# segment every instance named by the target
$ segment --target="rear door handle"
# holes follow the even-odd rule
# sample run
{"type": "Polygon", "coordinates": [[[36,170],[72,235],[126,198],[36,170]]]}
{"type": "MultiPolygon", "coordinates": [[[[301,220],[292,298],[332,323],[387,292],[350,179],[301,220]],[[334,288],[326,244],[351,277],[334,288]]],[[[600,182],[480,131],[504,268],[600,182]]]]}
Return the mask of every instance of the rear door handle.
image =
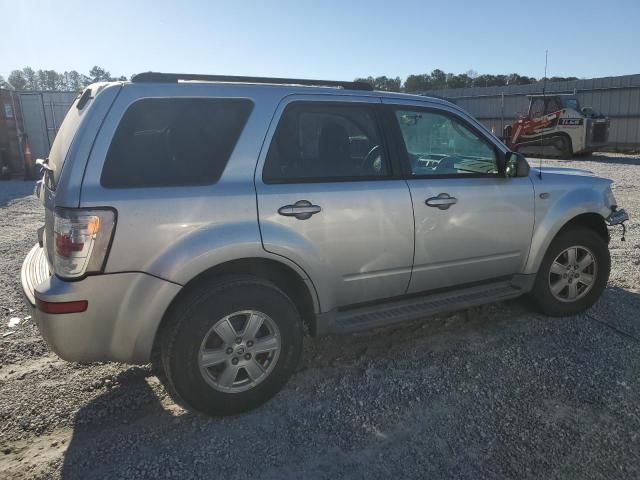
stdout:
{"type": "Polygon", "coordinates": [[[278,214],[285,216],[292,216],[300,220],[305,220],[309,218],[313,215],[317,213],[321,212],[321,207],[317,205],[314,205],[310,202],[306,200],[300,200],[291,205],[286,205],[278,209],[278,214]]]}
{"type": "Polygon", "coordinates": [[[436,207],[442,210],[446,210],[452,205],[456,204],[458,200],[454,197],[450,197],[448,193],[440,193],[438,196],[429,198],[425,201],[426,205],[432,207],[436,207]]]}

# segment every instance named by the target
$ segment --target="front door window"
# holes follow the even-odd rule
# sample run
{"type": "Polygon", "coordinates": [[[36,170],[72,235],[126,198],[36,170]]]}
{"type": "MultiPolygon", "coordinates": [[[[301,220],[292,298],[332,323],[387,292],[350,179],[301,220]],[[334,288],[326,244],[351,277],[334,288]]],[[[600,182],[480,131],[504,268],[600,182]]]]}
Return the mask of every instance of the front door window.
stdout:
{"type": "Polygon", "coordinates": [[[426,111],[396,110],[395,114],[404,140],[413,177],[448,175],[498,174],[497,156],[493,147],[483,138],[455,119],[445,114],[426,111]]]}

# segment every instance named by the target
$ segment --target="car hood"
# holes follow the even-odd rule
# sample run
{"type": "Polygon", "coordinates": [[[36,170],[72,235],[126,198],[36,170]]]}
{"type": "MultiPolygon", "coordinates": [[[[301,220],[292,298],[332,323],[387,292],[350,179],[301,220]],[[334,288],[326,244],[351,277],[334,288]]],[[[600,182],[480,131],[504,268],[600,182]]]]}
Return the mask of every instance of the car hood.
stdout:
{"type": "Polygon", "coordinates": [[[593,177],[594,173],[588,170],[571,168],[555,167],[548,167],[544,166],[542,167],[532,167],[531,172],[536,175],[539,175],[541,170],[543,176],[546,174],[576,175],[581,176],[586,176],[593,177]]]}

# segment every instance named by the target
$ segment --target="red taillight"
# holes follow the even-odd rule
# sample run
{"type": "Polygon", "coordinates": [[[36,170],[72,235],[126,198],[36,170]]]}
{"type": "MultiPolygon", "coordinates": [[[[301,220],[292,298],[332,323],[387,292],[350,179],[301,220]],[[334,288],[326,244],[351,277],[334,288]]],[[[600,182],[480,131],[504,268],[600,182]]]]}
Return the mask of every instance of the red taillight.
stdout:
{"type": "Polygon", "coordinates": [[[103,208],[56,208],[54,220],[53,237],[49,239],[53,244],[53,270],[57,276],[64,279],[71,278],[79,278],[88,273],[96,273],[102,271],[115,225],[115,210],[103,208]]]}
{"type": "Polygon", "coordinates": [[[86,311],[88,306],[88,301],[84,300],[65,302],[49,302],[36,298],[36,305],[39,311],[49,314],[61,314],[78,313],[86,311]]]}
{"type": "Polygon", "coordinates": [[[61,256],[67,258],[71,256],[72,252],[81,252],[84,247],[84,242],[74,242],[69,235],[62,234],[55,232],[55,238],[56,254],[61,256]]]}

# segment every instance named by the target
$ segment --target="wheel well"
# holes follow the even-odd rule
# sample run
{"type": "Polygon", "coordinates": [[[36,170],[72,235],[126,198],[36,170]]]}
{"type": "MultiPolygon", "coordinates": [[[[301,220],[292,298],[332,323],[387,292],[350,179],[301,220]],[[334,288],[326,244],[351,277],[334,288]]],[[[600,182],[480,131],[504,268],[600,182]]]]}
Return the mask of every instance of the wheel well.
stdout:
{"type": "Polygon", "coordinates": [[[305,325],[311,334],[315,336],[315,318],[314,303],[308,288],[299,274],[289,267],[277,261],[261,258],[245,258],[222,263],[199,274],[182,287],[167,309],[155,334],[152,358],[157,354],[158,341],[161,337],[161,333],[168,323],[168,319],[172,310],[190,290],[211,282],[223,276],[237,274],[250,275],[270,281],[288,295],[298,310],[305,325]]]}
{"type": "Polygon", "coordinates": [[[609,232],[605,222],[602,216],[596,213],[585,213],[575,217],[568,222],[561,228],[560,232],[576,226],[582,226],[593,230],[600,235],[603,240],[608,244],[610,240],[609,232]]]}
{"type": "Polygon", "coordinates": [[[573,141],[570,135],[564,131],[558,131],[551,135],[549,136],[552,137],[561,137],[565,139],[568,143],[569,149],[572,155],[574,150],[573,145],[573,141]]]}

